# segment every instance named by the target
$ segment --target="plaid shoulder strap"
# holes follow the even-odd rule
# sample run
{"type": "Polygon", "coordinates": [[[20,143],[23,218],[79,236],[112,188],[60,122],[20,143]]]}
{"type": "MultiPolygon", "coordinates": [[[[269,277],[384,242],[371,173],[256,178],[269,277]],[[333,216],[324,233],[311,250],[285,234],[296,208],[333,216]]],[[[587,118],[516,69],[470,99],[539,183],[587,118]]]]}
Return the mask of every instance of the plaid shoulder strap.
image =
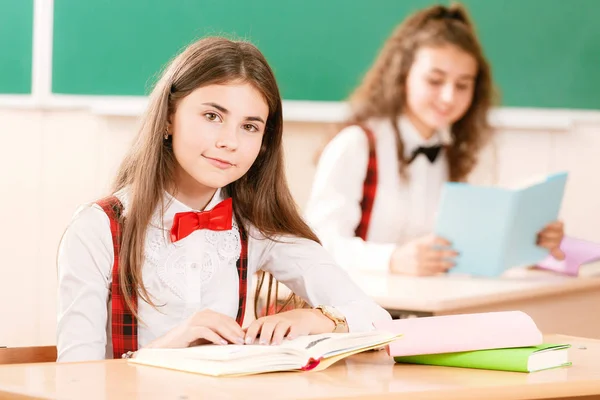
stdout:
{"type": "MultiPolygon", "coordinates": [[[[129,351],[135,351],[138,349],[137,330],[137,320],[131,311],[127,307],[120,284],[119,275],[119,260],[122,228],[121,219],[123,211],[123,205],[116,196],[110,196],[97,202],[102,208],[109,218],[113,243],[114,255],[111,290],[112,302],[111,314],[112,324],[111,328],[113,349],[113,358],[120,358],[129,351]]],[[[134,304],[137,304],[137,290],[132,291],[134,304]]]]}
{"type": "Polygon", "coordinates": [[[248,249],[248,240],[247,233],[240,222],[238,229],[240,234],[241,246],[240,256],[236,263],[239,281],[239,301],[238,312],[236,318],[236,320],[240,326],[243,326],[243,322],[245,314],[247,293],[247,275],[248,267],[247,269],[248,249]]]}
{"type": "MultiPolygon", "coordinates": [[[[111,196],[97,202],[109,217],[114,251],[114,260],[112,274],[112,284],[111,288],[112,298],[112,307],[111,311],[112,325],[111,329],[113,349],[113,358],[120,358],[129,351],[136,351],[138,347],[137,333],[138,329],[137,320],[131,311],[127,308],[120,285],[119,276],[119,259],[121,240],[121,216],[123,212],[123,206],[116,196],[111,196]]],[[[239,303],[236,321],[242,326],[245,313],[247,293],[247,280],[248,238],[245,230],[241,224],[239,227],[241,246],[240,256],[236,264],[239,280],[239,303]]],[[[133,301],[137,306],[137,291],[133,291],[133,301]]]]}
{"type": "Polygon", "coordinates": [[[360,203],[362,213],[360,222],[355,231],[356,236],[366,240],[368,230],[377,189],[378,180],[377,159],[376,154],[375,137],[372,131],[368,128],[364,126],[361,126],[367,137],[369,148],[369,156],[367,170],[364,182],[363,183],[363,197],[360,203]]]}

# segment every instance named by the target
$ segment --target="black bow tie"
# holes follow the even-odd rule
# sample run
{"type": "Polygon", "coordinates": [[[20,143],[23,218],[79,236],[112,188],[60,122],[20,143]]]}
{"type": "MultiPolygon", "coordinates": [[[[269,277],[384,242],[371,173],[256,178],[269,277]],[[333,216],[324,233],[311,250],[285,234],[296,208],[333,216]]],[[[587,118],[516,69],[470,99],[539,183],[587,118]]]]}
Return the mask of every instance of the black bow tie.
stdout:
{"type": "Polygon", "coordinates": [[[431,163],[434,163],[440,152],[443,146],[441,145],[435,145],[433,146],[425,147],[421,146],[414,150],[411,157],[408,161],[409,165],[419,154],[424,154],[428,158],[431,163]]]}

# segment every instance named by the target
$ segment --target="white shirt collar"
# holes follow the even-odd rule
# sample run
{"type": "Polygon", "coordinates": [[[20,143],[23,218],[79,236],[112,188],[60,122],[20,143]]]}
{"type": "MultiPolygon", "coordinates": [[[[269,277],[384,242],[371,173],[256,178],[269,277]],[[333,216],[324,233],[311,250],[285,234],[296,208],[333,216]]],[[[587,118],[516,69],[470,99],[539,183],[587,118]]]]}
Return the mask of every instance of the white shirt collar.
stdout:
{"type": "MultiPolygon", "coordinates": [[[[206,211],[211,210],[222,201],[226,199],[225,192],[220,188],[219,188],[208,203],[203,210],[196,210],[188,206],[170,194],[166,192],[164,196],[165,211],[162,220],[165,229],[170,229],[173,222],[174,217],[176,213],[194,211],[206,211]]],[[[159,206],[153,219],[153,221],[160,221],[160,216],[156,214],[160,213],[160,206],[159,206]]]]}
{"type": "Polygon", "coordinates": [[[404,115],[398,118],[398,125],[404,145],[404,154],[406,158],[410,158],[414,150],[421,146],[448,145],[452,144],[452,138],[450,132],[450,127],[438,130],[433,136],[426,140],[421,135],[409,119],[404,115]]]}
{"type": "MultiPolygon", "coordinates": [[[[169,193],[165,192],[163,197],[164,207],[165,207],[164,214],[161,215],[161,206],[159,203],[152,216],[150,224],[155,227],[162,229],[170,230],[176,213],[194,211],[207,211],[212,209],[222,201],[229,197],[220,187],[215,193],[209,202],[203,210],[195,210],[180,201],[169,193]]],[[[125,216],[127,214],[129,206],[129,186],[115,193],[122,203],[124,207],[125,216]]]]}

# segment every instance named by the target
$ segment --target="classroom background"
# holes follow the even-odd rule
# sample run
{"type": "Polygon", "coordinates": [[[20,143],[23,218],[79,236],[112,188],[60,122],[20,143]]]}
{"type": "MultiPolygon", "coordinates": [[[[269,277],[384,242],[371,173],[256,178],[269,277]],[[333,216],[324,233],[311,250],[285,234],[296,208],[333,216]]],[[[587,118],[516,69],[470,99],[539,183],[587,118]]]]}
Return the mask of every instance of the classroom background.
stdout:
{"type": "MultiPolygon", "coordinates": [[[[3,192],[0,216],[4,229],[0,237],[1,261],[0,345],[23,346],[55,344],[56,319],[56,253],[59,240],[78,205],[107,195],[114,173],[134,135],[152,83],[161,67],[182,47],[201,36],[218,34],[253,41],[265,54],[277,75],[284,99],[284,139],[288,180],[299,207],[304,207],[312,182],[317,151],[336,130],[345,113],[344,99],[361,78],[392,28],[413,10],[435,2],[423,0],[372,0],[365,2],[337,0],[292,2],[272,0],[187,1],[133,0],[0,0],[0,133],[2,148],[0,183],[3,192]]],[[[463,1],[474,18],[503,100],[490,116],[495,132],[493,142],[484,152],[483,160],[471,178],[471,182],[502,184],[562,170],[570,172],[561,214],[568,235],[600,242],[600,184],[596,174],[600,167],[600,39],[596,22],[600,19],[600,2],[589,0],[474,0],[463,1]]]]}

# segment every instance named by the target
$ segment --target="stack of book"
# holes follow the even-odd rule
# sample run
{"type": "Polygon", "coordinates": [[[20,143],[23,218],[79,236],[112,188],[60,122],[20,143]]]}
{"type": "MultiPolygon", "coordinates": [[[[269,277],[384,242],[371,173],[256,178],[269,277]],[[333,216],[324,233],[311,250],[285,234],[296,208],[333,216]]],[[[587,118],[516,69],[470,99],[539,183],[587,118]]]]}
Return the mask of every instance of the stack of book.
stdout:
{"type": "Polygon", "coordinates": [[[379,324],[376,328],[393,332],[402,332],[402,338],[389,344],[388,351],[397,363],[405,363],[483,369],[520,372],[531,372],[572,365],[568,360],[568,344],[544,343],[543,336],[531,318],[525,313],[518,311],[511,311],[418,318],[389,321],[379,324]]]}

